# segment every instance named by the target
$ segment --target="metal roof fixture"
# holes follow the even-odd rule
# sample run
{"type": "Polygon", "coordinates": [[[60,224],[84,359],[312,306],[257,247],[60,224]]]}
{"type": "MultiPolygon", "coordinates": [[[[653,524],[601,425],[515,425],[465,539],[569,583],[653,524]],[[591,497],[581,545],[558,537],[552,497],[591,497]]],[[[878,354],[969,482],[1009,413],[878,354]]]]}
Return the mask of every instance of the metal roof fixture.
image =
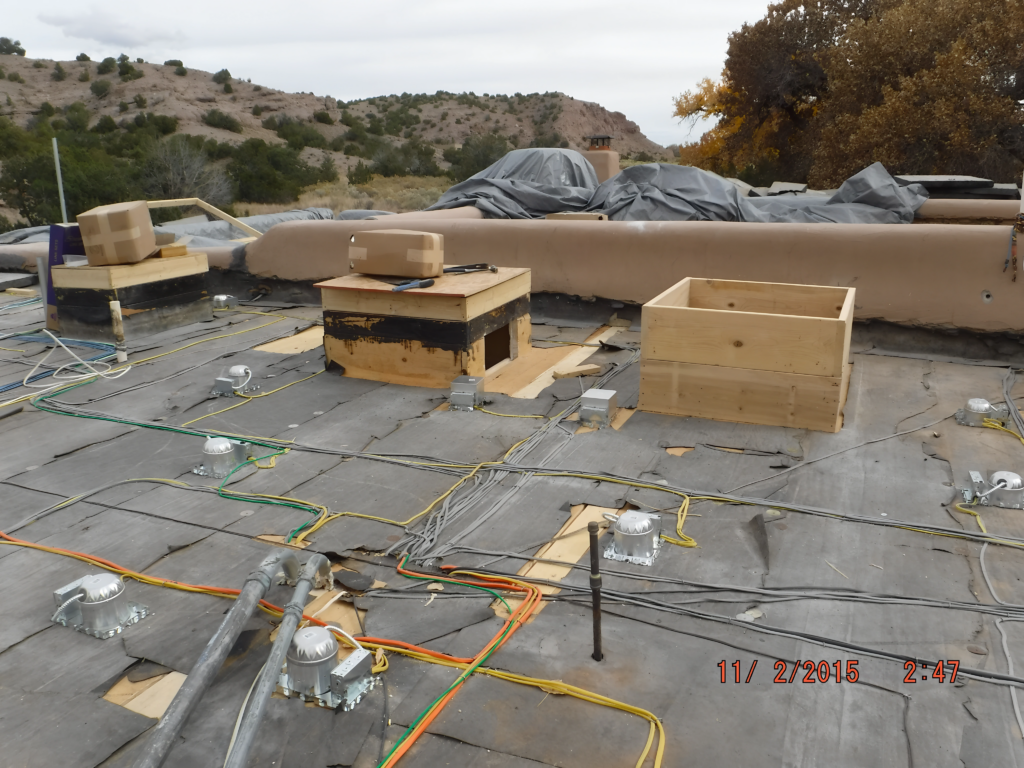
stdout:
{"type": "Polygon", "coordinates": [[[373,688],[378,679],[372,675],[373,657],[371,653],[363,648],[357,648],[336,667],[330,673],[331,691],[335,698],[339,700],[343,711],[348,711],[355,707],[361,700],[363,696],[373,688]]]}
{"type": "Polygon", "coordinates": [[[980,471],[971,470],[969,474],[970,478],[970,486],[961,489],[965,502],[983,505],[1014,509],[1024,509],[1024,481],[1020,475],[1014,472],[1006,471],[998,471],[992,472],[987,481],[980,471]]]}
{"type": "Polygon", "coordinates": [[[338,644],[332,633],[327,629],[317,626],[310,626],[295,632],[286,657],[286,665],[279,678],[278,691],[289,697],[294,696],[330,709],[341,707],[343,711],[348,711],[355,707],[366,693],[373,688],[377,681],[371,672],[373,656],[370,652],[360,647],[356,649],[340,663],[337,662],[338,644]]]}
{"type": "Polygon", "coordinates": [[[1009,411],[1006,405],[993,405],[988,401],[982,398],[970,398],[964,408],[956,412],[955,419],[960,425],[975,427],[985,427],[985,420],[997,421],[1002,425],[1009,416],[1009,411]]]}
{"type": "Polygon", "coordinates": [[[604,517],[612,523],[613,542],[604,550],[604,558],[646,566],[652,565],[660,549],[661,521],[660,515],[636,510],[628,510],[619,514],[605,513],[604,517]]]}
{"type": "Polygon", "coordinates": [[[210,393],[214,396],[228,396],[243,395],[259,389],[258,385],[250,384],[252,376],[251,370],[246,365],[235,365],[230,368],[226,377],[215,377],[213,389],[210,393]]]}
{"type": "Polygon", "coordinates": [[[231,295],[220,294],[213,297],[213,309],[218,310],[237,308],[238,304],[238,299],[231,295]]]}
{"type": "Polygon", "coordinates": [[[244,463],[252,457],[251,445],[245,442],[232,440],[222,437],[209,437],[205,442],[203,448],[203,461],[192,469],[193,474],[212,477],[220,479],[226,477],[237,467],[244,463]]]}
{"type": "Polygon", "coordinates": [[[471,411],[482,402],[484,377],[463,375],[454,379],[451,383],[450,410],[463,411],[471,411]]]}
{"type": "Polygon", "coordinates": [[[129,601],[125,592],[125,584],[113,573],[100,573],[83,577],[57,590],[53,594],[57,608],[51,621],[101,639],[110,638],[148,615],[149,609],[145,606],[129,601]]]}
{"type": "Polygon", "coordinates": [[[286,670],[281,676],[280,685],[286,695],[295,695],[305,701],[316,701],[322,705],[333,708],[336,703],[328,701],[331,693],[331,672],[337,665],[338,643],[332,633],[324,627],[311,626],[295,632],[286,655],[286,670]]]}
{"type": "Polygon", "coordinates": [[[600,428],[608,426],[617,408],[617,392],[612,390],[597,389],[593,388],[586,391],[581,397],[581,405],[579,413],[579,419],[582,424],[589,427],[600,428]]]}

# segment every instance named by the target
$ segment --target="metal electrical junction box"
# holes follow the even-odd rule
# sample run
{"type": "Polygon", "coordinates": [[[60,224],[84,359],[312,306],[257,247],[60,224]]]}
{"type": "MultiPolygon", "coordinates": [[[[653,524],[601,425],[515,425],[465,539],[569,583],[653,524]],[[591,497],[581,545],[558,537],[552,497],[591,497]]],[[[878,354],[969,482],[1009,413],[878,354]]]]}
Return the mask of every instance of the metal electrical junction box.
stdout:
{"type": "Polygon", "coordinates": [[[483,376],[473,376],[463,375],[454,379],[451,383],[450,410],[471,411],[482,401],[484,380],[483,376]]]}
{"type": "Polygon", "coordinates": [[[971,398],[964,407],[956,412],[955,419],[958,424],[974,427],[986,427],[985,421],[990,420],[1003,424],[1009,416],[1009,411],[1006,405],[993,405],[983,398],[971,398]]]}
{"type": "Polygon", "coordinates": [[[148,607],[128,601],[125,591],[125,586],[121,579],[110,573],[100,573],[83,577],[53,592],[56,609],[51,621],[101,639],[108,639],[148,615],[148,607]]]}
{"type": "Polygon", "coordinates": [[[661,520],[660,515],[634,510],[627,510],[618,515],[607,513],[603,516],[612,522],[612,542],[604,551],[605,558],[647,566],[652,565],[660,549],[661,531],[661,520]]]}
{"type": "Polygon", "coordinates": [[[579,413],[579,421],[586,426],[600,428],[609,425],[617,409],[617,392],[613,390],[596,389],[592,388],[584,393],[581,397],[581,405],[579,413]]]}
{"type": "Polygon", "coordinates": [[[1019,474],[1008,471],[998,471],[991,473],[987,481],[981,472],[972,469],[969,474],[971,484],[961,490],[966,503],[1014,509],[1024,509],[1024,481],[1019,474]]]}

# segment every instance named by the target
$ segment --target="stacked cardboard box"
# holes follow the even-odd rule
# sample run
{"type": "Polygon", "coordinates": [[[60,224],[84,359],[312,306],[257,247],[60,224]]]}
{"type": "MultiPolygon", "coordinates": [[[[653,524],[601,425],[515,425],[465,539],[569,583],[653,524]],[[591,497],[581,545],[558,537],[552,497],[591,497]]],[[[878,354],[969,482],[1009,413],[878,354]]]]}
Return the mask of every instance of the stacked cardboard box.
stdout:
{"type": "Polygon", "coordinates": [[[134,201],[97,207],[77,216],[86,257],[90,266],[105,266],[137,263],[151,255],[157,250],[156,238],[146,201],[134,201]]]}

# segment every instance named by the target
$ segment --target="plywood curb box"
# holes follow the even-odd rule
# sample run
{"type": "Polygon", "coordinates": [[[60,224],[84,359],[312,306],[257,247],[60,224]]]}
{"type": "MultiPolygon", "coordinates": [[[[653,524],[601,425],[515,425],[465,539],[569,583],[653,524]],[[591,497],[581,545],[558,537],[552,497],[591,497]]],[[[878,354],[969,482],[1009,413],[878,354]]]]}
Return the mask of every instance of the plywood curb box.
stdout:
{"type": "Polygon", "coordinates": [[[835,432],[840,430],[850,377],[849,356],[855,289],[849,288],[686,278],[643,306],[640,409],[676,415],[835,432]]]}
{"type": "Polygon", "coordinates": [[[342,367],[346,376],[423,387],[448,388],[453,379],[461,375],[483,376],[488,369],[529,349],[531,329],[529,311],[530,269],[500,268],[496,272],[442,275],[430,287],[396,292],[391,290],[400,279],[387,282],[367,275],[355,274],[319,283],[324,309],[324,346],[327,360],[342,367]]]}

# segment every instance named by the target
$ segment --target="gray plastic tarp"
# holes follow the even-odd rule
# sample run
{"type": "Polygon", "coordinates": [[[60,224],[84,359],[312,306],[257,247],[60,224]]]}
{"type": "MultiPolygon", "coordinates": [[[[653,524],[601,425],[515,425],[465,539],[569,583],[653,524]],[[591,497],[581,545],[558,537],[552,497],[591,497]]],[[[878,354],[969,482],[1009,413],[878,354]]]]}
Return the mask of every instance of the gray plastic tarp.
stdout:
{"type": "MultiPolygon", "coordinates": [[[[248,237],[247,233],[222,220],[208,221],[197,221],[185,220],[179,223],[170,222],[154,227],[155,232],[172,234],[177,239],[189,235],[192,247],[210,247],[228,245],[228,241],[248,237]]],[[[333,210],[326,208],[309,208],[278,213],[238,218],[263,234],[276,224],[286,221],[303,220],[330,220],[334,218],[333,210]]],[[[16,230],[0,235],[0,245],[17,244],[49,241],[49,225],[16,230]]]]}
{"type": "Polygon", "coordinates": [[[650,164],[630,167],[604,182],[595,193],[586,210],[605,212],[612,221],[710,221],[812,223],[911,223],[916,210],[928,198],[927,193],[920,185],[900,186],[879,163],[875,163],[844,182],[835,194],[827,198],[820,195],[788,195],[760,198],[745,198],[733,183],[715,174],[692,167],[664,164],[650,164]]]}
{"type": "Polygon", "coordinates": [[[521,149],[512,151],[483,171],[452,187],[427,211],[472,206],[479,208],[486,218],[538,218],[550,213],[582,210],[587,206],[598,186],[596,173],[592,165],[576,151],[559,149],[521,149]]]}

